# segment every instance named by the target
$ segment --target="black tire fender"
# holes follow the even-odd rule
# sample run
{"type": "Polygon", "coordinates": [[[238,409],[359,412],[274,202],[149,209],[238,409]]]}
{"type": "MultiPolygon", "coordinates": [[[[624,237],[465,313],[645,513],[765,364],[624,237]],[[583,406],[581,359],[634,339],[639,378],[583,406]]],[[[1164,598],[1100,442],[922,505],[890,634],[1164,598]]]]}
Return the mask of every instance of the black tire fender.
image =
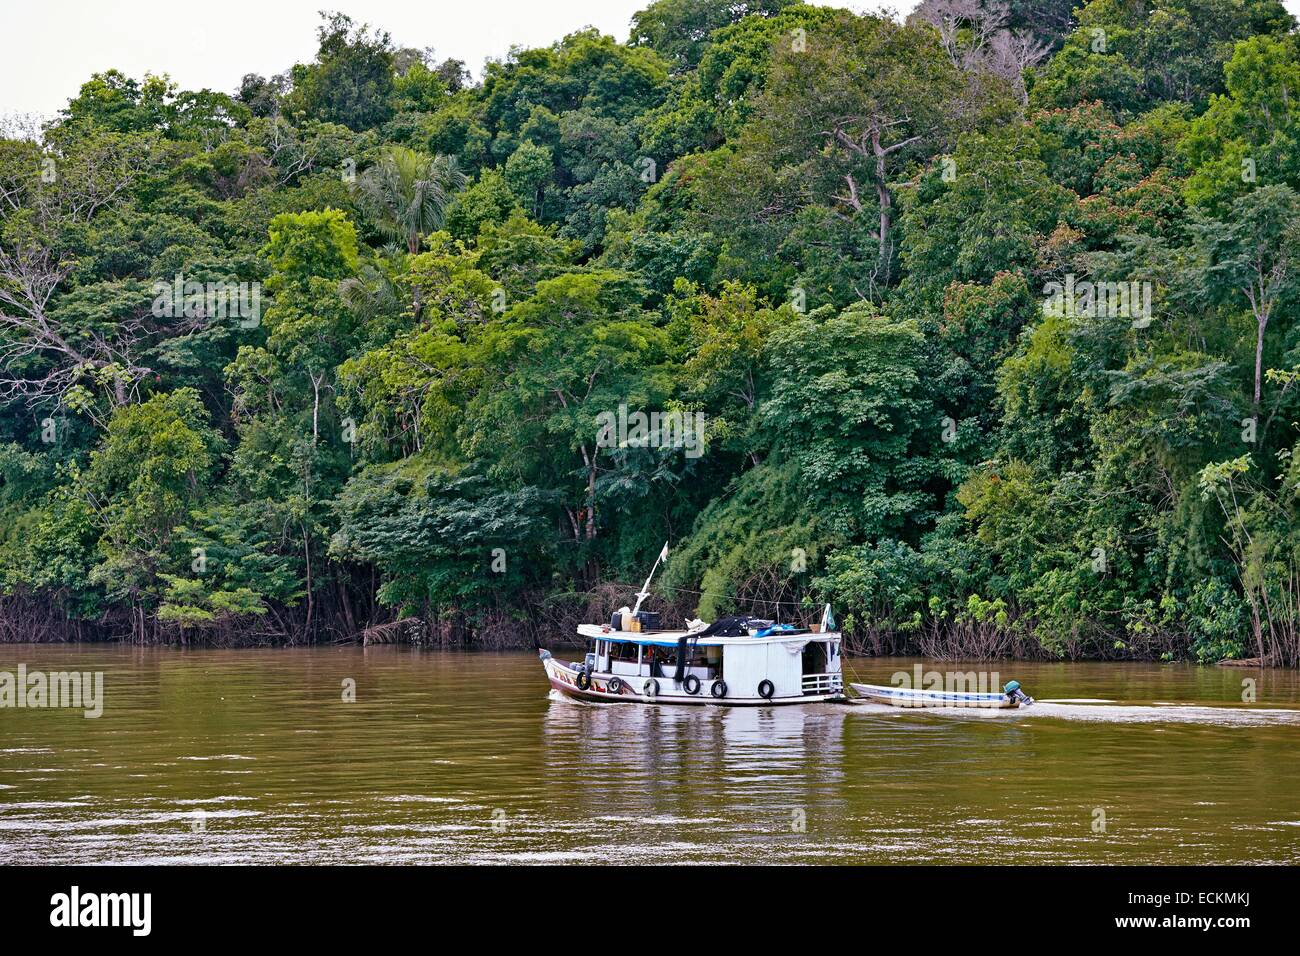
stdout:
{"type": "Polygon", "coordinates": [[[607,683],[607,692],[614,694],[622,694],[623,682],[620,677],[612,677],[607,683]]]}
{"type": "Polygon", "coordinates": [[[658,682],[655,678],[650,678],[643,684],[643,693],[649,697],[654,697],[658,695],[660,687],[658,682]]]}
{"type": "Polygon", "coordinates": [[[581,690],[588,690],[591,685],[591,679],[589,673],[585,670],[580,670],[575,681],[577,687],[581,690]]]}
{"type": "Polygon", "coordinates": [[[725,698],[727,691],[727,686],[724,680],[718,679],[713,682],[710,690],[711,696],[717,699],[725,698]]]}
{"type": "Polygon", "coordinates": [[[766,700],[770,700],[774,696],[775,688],[773,683],[767,679],[763,679],[759,684],[757,689],[759,696],[766,700]]]}
{"type": "Polygon", "coordinates": [[[689,673],[683,680],[683,688],[686,693],[693,696],[699,693],[701,684],[699,677],[689,673]]]}

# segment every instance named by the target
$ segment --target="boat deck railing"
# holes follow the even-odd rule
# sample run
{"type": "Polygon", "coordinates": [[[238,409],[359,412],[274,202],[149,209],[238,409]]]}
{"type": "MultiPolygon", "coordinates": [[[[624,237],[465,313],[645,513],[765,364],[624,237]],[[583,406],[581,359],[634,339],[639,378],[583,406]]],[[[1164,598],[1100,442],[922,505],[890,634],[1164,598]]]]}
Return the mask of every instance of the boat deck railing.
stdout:
{"type": "Polygon", "coordinates": [[[806,695],[840,693],[843,689],[843,682],[841,673],[819,673],[817,674],[803,674],[802,679],[802,692],[806,695]]]}

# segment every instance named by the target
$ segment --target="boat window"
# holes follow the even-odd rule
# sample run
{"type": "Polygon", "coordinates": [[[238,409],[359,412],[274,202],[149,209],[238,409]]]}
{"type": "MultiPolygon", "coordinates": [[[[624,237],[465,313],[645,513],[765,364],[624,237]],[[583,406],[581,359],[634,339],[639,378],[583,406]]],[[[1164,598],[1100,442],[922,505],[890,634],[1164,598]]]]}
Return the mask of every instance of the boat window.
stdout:
{"type": "Polygon", "coordinates": [[[810,641],[805,645],[802,655],[802,673],[806,675],[813,674],[820,674],[826,672],[828,668],[828,661],[827,646],[820,642],[810,641]]]}
{"type": "Polygon", "coordinates": [[[631,643],[620,642],[612,644],[611,656],[611,660],[628,661],[636,662],[637,658],[637,645],[631,643]]]}

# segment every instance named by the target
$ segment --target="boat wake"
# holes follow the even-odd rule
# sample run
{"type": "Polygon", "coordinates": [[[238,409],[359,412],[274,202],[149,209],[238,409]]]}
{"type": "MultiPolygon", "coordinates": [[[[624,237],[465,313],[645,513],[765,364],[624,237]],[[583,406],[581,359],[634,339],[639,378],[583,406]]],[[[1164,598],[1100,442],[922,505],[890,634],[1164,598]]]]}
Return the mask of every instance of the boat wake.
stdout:
{"type": "Polygon", "coordinates": [[[1083,703],[1050,700],[1038,702],[1025,712],[1035,717],[1053,717],[1072,720],[1117,723],[1176,723],[1230,726],[1300,725],[1300,710],[1264,707],[1257,705],[1234,705],[1212,706],[1174,703],[1134,704],[1104,703],[1083,703]]]}
{"type": "MultiPolygon", "coordinates": [[[[854,713],[885,717],[939,717],[947,719],[1014,721],[1052,719],[1083,722],[1127,724],[1180,724],[1218,726],[1300,726],[1300,710],[1268,707],[1257,705],[1230,705],[1211,706],[1168,702],[1125,703],[1099,698],[1067,698],[1061,699],[1036,700],[1033,705],[1019,708],[996,709],[967,707],[903,707],[857,699],[848,701],[854,713]]],[[[604,705],[576,700],[552,689],[548,695],[549,700],[574,705],[604,709],[604,705]]],[[[809,708],[838,710],[843,704],[809,704],[809,708]]]]}

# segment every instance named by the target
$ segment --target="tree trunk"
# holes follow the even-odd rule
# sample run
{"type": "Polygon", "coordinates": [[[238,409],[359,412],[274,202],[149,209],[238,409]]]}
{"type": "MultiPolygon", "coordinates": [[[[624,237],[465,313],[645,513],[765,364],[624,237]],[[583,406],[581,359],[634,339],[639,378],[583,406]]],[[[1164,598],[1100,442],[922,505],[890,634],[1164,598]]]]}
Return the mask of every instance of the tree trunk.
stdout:
{"type": "Polygon", "coordinates": [[[585,530],[585,536],[587,540],[594,540],[597,533],[595,521],[595,495],[594,488],[596,473],[594,465],[588,470],[587,495],[587,510],[585,530]]]}
{"type": "Polygon", "coordinates": [[[598,447],[589,453],[587,446],[584,442],[580,448],[587,471],[586,494],[586,512],[584,526],[584,537],[588,540],[594,540],[597,534],[595,519],[595,485],[597,470],[596,459],[599,453],[598,447]]]}
{"type": "Polygon", "coordinates": [[[1258,328],[1255,355],[1255,373],[1253,403],[1257,415],[1260,407],[1262,391],[1262,357],[1265,333],[1269,318],[1268,312],[1264,311],[1257,319],[1258,328]]]}
{"type": "Polygon", "coordinates": [[[307,600],[305,629],[308,640],[311,640],[314,607],[313,596],[312,568],[311,563],[309,537],[304,523],[302,527],[303,535],[306,578],[306,600],[307,600]]]}
{"type": "Polygon", "coordinates": [[[311,379],[314,393],[312,423],[312,439],[313,447],[316,446],[318,439],[318,419],[320,399],[320,385],[323,379],[323,373],[320,375],[312,374],[311,379]]]}
{"type": "Polygon", "coordinates": [[[879,207],[879,247],[877,271],[880,285],[888,285],[892,264],[891,232],[892,220],[892,197],[886,185],[886,158],[889,152],[881,147],[879,129],[873,129],[871,137],[872,147],[875,159],[875,186],[879,207]]]}

